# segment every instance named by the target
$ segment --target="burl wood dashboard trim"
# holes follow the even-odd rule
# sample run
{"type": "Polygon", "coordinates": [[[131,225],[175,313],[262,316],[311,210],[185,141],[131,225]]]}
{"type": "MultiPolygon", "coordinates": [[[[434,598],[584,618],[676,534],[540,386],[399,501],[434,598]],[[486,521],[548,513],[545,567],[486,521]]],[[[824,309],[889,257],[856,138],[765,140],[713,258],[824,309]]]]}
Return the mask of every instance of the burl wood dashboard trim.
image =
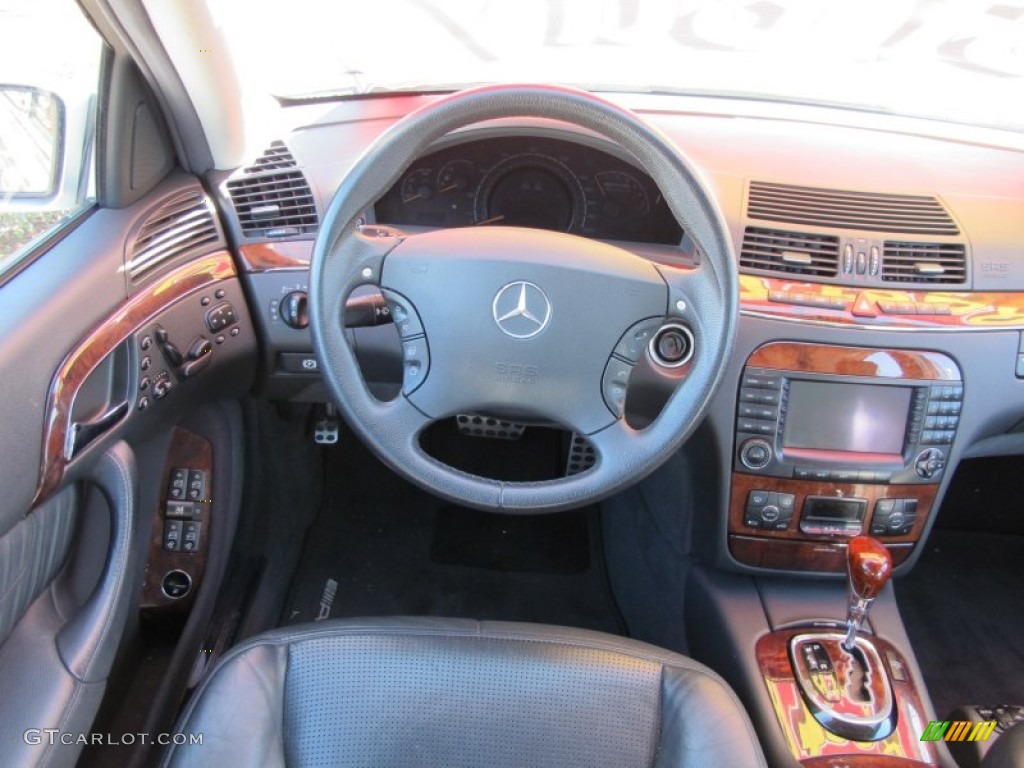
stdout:
{"type": "MultiPolygon", "coordinates": [[[[1024,291],[993,292],[863,289],[827,284],[800,282],[779,278],[740,274],[740,310],[746,314],[784,320],[850,327],[875,327],[887,330],[934,330],[942,331],[1024,329],[1024,291]],[[770,299],[783,295],[808,303],[818,300],[838,301],[844,305],[841,309],[807,306],[770,299]],[[891,305],[913,306],[917,314],[887,314],[882,308],[891,305]]],[[[241,245],[239,251],[241,267],[246,273],[308,268],[313,248],[312,239],[241,245]]]]}
{"type": "Polygon", "coordinates": [[[772,342],[759,347],[747,360],[747,366],[785,371],[880,378],[959,382],[962,378],[959,366],[948,356],[939,352],[840,346],[798,342],[772,342]]]}
{"type": "Polygon", "coordinates": [[[222,280],[237,276],[234,264],[229,252],[221,250],[176,269],[132,297],[77,344],[64,359],[55,373],[48,393],[43,438],[42,464],[33,507],[39,504],[59,487],[68,463],[64,452],[73,404],[79,389],[103,359],[153,317],[189,293],[222,280]]]}
{"type": "Polygon", "coordinates": [[[193,602],[205,570],[214,522],[213,453],[211,443],[201,436],[177,426],[173,432],[161,485],[161,496],[153,515],[148,558],[140,607],[153,608],[172,606],[185,608],[193,602]],[[171,473],[174,468],[186,468],[205,471],[207,479],[207,499],[202,502],[200,546],[198,552],[192,553],[167,551],[163,547],[163,530],[167,500],[165,491],[169,488],[171,473]],[[171,570],[181,570],[190,575],[192,586],[187,596],[176,599],[168,597],[162,590],[162,579],[171,570]]]}
{"type": "Polygon", "coordinates": [[[740,299],[744,313],[767,317],[842,326],[877,327],[887,330],[929,330],[934,331],[1024,329],[1024,292],[1015,291],[1001,292],[887,289],[869,288],[862,289],[837,285],[800,282],[778,278],[740,274],[740,299]],[[844,307],[835,309],[783,302],[771,299],[782,295],[809,303],[818,300],[840,302],[844,307]],[[882,309],[890,305],[914,306],[915,314],[889,314],[882,309]]]}
{"type": "Polygon", "coordinates": [[[782,732],[793,756],[806,768],[820,768],[846,766],[850,768],[884,768],[938,766],[938,755],[931,743],[919,740],[928,722],[920,695],[911,674],[910,666],[896,648],[882,638],[873,637],[872,641],[886,663],[899,662],[907,677],[906,681],[893,680],[894,703],[897,708],[897,729],[885,739],[875,742],[858,742],[845,739],[828,731],[816,721],[804,702],[789,659],[788,644],[791,637],[808,631],[804,628],[770,633],[761,637],[756,644],[757,661],[782,732]]]}
{"type": "Polygon", "coordinates": [[[250,273],[287,269],[308,269],[313,249],[313,240],[299,240],[297,241],[282,241],[274,243],[262,243],[242,245],[239,249],[240,262],[243,270],[250,273]]]}

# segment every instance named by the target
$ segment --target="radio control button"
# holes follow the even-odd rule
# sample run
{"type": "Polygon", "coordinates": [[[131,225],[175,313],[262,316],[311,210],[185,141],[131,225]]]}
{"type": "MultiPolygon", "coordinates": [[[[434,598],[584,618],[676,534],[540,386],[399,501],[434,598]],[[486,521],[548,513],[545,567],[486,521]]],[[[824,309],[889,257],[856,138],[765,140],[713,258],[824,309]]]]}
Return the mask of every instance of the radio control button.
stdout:
{"type": "Polygon", "coordinates": [[[834,480],[834,473],[826,469],[820,469],[816,468],[812,470],[812,479],[821,482],[825,482],[834,480]]]}
{"type": "Polygon", "coordinates": [[[796,467],[794,470],[794,478],[808,480],[813,479],[814,475],[814,469],[807,467],[796,467]]]}
{"type": "Polygon", "coordinates": [[[740,460],[743,465],[750,469],[762,469],[770,463],[772,458],[772,449],[769,443],[762,439],[754,438],[756,439],[747,440],[743,445],[740,452],[740,460]]]}
{"type": "Polygon", "coordinates": [[[774,421],[777,417],[777,412],[775,408],[747,403],[741,403],[739,407],[739,416],[744,418],[761,419],[774,421]]]}
{"type": "Polygon", "coordinates": [[[858,471],[854,470],[837,470],[830,473],[832,482],[850,483],[854,483],[858,482],[858,471]]]}

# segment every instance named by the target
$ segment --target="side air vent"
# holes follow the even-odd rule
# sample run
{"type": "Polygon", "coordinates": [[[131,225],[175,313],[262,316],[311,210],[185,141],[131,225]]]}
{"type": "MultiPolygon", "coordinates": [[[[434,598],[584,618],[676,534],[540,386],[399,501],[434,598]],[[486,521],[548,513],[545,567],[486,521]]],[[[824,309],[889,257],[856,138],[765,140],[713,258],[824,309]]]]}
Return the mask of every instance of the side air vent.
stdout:
{"type": "Polygon", "coordinates": [[[837,273],[839,254],[839,240],[837,236],[808,233],[789,232],[755,227],[748,227],[745,231],[740,256],[741,268],[817,277],[834,277],[837,273]]]}
{"type": "Polygon", "coordinates": [[[128,250],[127,268],[130,278],[134,280],[168,260],[206,245],[218,243],[220,237],[207,196],[203,192],[190,191],[172,199],[152,212],[138,231],[128,250]]]}
{"type": "Polygon", "coordinates": [[[753,219],[817,226],[877,232],[943,235],[959,235],[959,229],[948,212],[936,198],[929,196],[869,193],[794,186],[761,182],[751,182],[747,215],[753,219]]]}
{"type": "Polygon", "coordinates": [[[892,282],[946,284],[963,284],[966,280],[966,250],[964,244],[948,243],[929,243],[894,241],[884,241],[883,253],[882,280],[892,282]]]}
{"type": "MultiPolygon", "coordinates": [[[[318,225],[317,211],[311,188],[300,170],[275,170],[257,175],[254,165],[244,171],[248,175],[228,181],[226,186],[237,214],[242,233],[250,237],[284,237],[316,232],[318,225]]],[[[269,162],[279,162],[278,158],[269,162]]],[[[273,144],[268,153],[274,150],[273,144]]]]}
{"type": "Polygon", "coordinates": [[[297,164],[288,147],[281,141],[273,141],[260,157],[243,170],[248,174],[291,168],[295,168],[297,164]]]}

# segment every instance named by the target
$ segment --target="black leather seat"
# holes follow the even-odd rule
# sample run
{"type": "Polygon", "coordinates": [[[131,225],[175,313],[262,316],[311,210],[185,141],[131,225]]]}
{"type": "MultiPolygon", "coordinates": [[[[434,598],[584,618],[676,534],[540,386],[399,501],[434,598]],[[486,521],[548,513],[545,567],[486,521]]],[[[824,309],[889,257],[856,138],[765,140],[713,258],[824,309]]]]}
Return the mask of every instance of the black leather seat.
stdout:
{"type": "Polygon", "coordinates": [[[276,630],[243,643],[228,654],[199,689],[179,722],[179,732],[203,735],[203,744],[171,747],[163,761],[168,766],[615,766],[713,766],[717,768],[764,766],[764,759],[749,719],[734,693],[716,674],[693,660],[640,642],[589,631],[524,624],[424,618],[331,621],[299,629],[276,630]]]}

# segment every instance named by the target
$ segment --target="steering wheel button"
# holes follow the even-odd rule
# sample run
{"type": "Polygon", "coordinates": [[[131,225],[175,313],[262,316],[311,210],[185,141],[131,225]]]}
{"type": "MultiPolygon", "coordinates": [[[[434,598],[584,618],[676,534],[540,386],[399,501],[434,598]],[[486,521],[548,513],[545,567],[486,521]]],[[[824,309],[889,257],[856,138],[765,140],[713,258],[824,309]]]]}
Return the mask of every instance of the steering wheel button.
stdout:
{"type": "Polygon", "coordinates": [[[651,319],[635,324],[625,333],[614,350],[614,354],[634,363],[639,360],[650,341],[660,326],[661,321],[657,319],[651,319]]]}
{"type": "Polygon", "coordinates": [[[621,416],[624,411],[627,389],[627,385],[633,366],[629,363],[614,357],[609,360],[606,367],[602,383],[602,391],[607,407],[617,416],[621,416]]]}
{"type": "Polygon", "coordinates": [[[414,339],[403,341],[403,356],[404,364],[403,391],[406,395],[410,394],[418,388],[426,378],[429,368],[429,351],[425,337],[420,336],[414,339]]]}
{"type": "Polygon", "coordinates": [[[388,305],[393,323],[394,323],[401,339],[409,339],[423,334],[424,330],[418,314],[409,301],[402,295],[390,290],[384,289],[382,293],[388,305]]]}

